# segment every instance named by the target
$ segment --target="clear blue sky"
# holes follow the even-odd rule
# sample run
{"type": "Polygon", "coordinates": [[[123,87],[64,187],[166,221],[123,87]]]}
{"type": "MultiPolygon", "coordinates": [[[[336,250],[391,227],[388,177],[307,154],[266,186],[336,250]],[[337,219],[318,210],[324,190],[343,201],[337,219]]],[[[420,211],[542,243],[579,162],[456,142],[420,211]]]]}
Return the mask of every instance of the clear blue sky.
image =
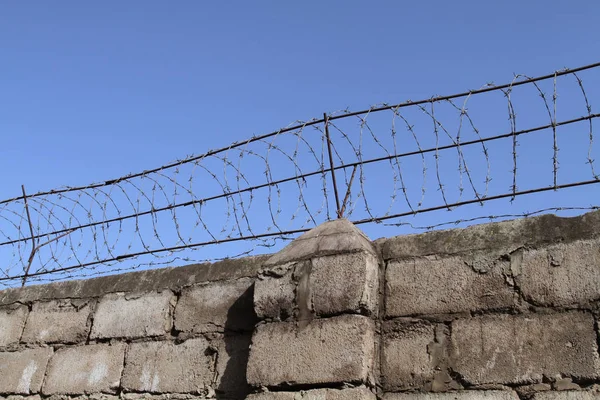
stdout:
{"type": "MultiPolygon", "coordinates": [[[[397,103],[477,89],[490,82],[509,83],[515,73],[537,76],[600,61],[600,1],[464,1],[251,1],[215,2],[189,1],[167,2],[147,1],[0,2],[0,199],[19,196],[22,183],[29,193],[113,179],[275,130],[298,120],[307,120],[343,109],[360,110],[379,103],[397,103]]],[[[519,138],[519,189],[551,185],[552,135],[519,138]]],[[[586,163],[588,145],[586,124],[560,129],[560,178],[589,179],[586,163]]],[[[471,106],[485,137],[510,131],[505,100],[499,91],[498,99],[471,106]]],[[[595,188],[518,200],[518,212],[559,205],[590,206],[600,190],[595,188]]],[[[492,148],[494,188],[490,195],[509,191],[512,156],[509,141],[492,148]]],[[[530,85],[528,97],[516,97],[519,129],[549,123],[537,94],[530,85]]],[[[574,78],[559,85],[560,119],[585,116],[585,107],[574,78]]],[[[384,212],[390,197],[390,179],[375,169],[366,185],[373,194],[370,202],[384,212]]],[[[507,199],[500,206],[448,215],[426,214],[421,223],[430,224],[442,221],[512,211],[507,199]]],[[[438,166],[456,201],[458,184],[455,151],[438,166]]],[[[486,167],[480,148],[465,150],[478,188],[484,184],[486,167]]],[[[421,173],[420,158],[403,161],[412,196],[419,196],[421,173]]],[[[140,241],[131,246],[110,237],[120,244],[98,256],[93,244],[84,261],[141,250],[140,241]]],[[[419,137],[434,147],[431,122],[418,108],[413,110],[419,137]]],[[[429,205],[440,205],[433,154],[428,154],[428,165],[429,205]]],[[[600,105],[600,68],[593,79],[585,81],[595,113],[600,105]]],[[[68,237],[56,247],[63,250],[62,266],[78,263],[68,251],[79,246],[68,237]]],[[[389,112],[385,120],[373,123],[391,152],[389,112]]],[[[283,219],[289,218],[298,200],[297,194],[283,195],[283,219]]],[[[293,167],[273,155],[274,174],[289,174],[293,167]]],[[[270,224],[264,197],[254,201],[260,211],[252,216],[270,224]]],[[[372,238],[406,232],[363,226],[372,238]]],[[[16,250],[14,268],[18,269],[30,251],[26,243],[16,250]]],[[[194,241],[211,239],[194,227],[195,218],[186,220],[194,241]]],[[[321,189],[318,182],[304,193],[318,202],[321,189]]],[[[363,149],[374,157],[384,155],[374,141],[363,149]]],[[[22,233],[29,230],[19,212],[11,216],[22,233]]],[[[173,232],[166,234],[165,248],[183,242],[173,232]]],[[[198,177],[194,196],[212,190],[198,177]]],[[[448,109],[449,129],[456,129],[457,110],[448,109]]],[[[223,218],[223,209],[205,211],[218,224],[223,218]]],[[[408,211],[401,198],[391,213],[408,211]]],[[[14,227],[4,221],[4,241],[14,227]]],[[[76,239],[89,245],[90,231],[76,239]]],[[[542,89],[551,95],[553,82],[545,82],[542,89]]],[[[592,155],[600,161],[600,139],[592,155]]],[[[167,215],[157,229],[173,224],[167,215]]],[[[143,229],[152,237],[152,227],[148,219],[143,229]]],[[[122,198],[125,213],[135,212],[122,198]]],[[[255,177],[264,178],[260,162],[255,177]]],[[[87,210],[79,208],[84,223],[87,210]]],[[[163,206],[174,199],[161,199],[163,206]]],[[[235,254],[235,245],[225,255],[235,254]]],[[[298,159],[307,162],[309,153],[298,159]]],[[[127,241],[132,231],[124,231],[127,241]]],[[[163,247],[155,241],[150,247],[163,247]]]]}
{"type": "Polygon", "coordinates": [[[533,76],[598,61],[600,3],[596,1],[510,1],[497,2],[475,1],[307,1],[297,2],[263,1],[204,2],[114,1],[95,2],[63,1],[50,3],[4,2],[0,5],[0,168],[3,177],[0,192],[2,198],[18,195],[22,183],[32,192],[64,185],[72,186],[107,179],[143,169],[284,126],[298,119],[306,120],[341,108],[362,109],[379,102],[397,102],[477,88],[489,81],[507,82],[515,71],[533,76]]]}

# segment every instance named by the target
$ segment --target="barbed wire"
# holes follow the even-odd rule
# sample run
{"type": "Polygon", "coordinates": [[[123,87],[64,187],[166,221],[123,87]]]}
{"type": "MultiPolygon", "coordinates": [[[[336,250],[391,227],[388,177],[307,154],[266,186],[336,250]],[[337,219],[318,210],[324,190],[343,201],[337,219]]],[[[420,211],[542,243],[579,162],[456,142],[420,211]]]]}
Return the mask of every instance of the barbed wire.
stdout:
{"type": "Polygon", "coordinates": [[[0,286],[86,277],[182,262],[196,262],[260,253],[261,249],[276,249],[297,235],[331,218],[345,217],[357,224],[423,230],[551,212],[579,212],[598,209],[594,204],[578,204],[591,198],[546,195],[570,188],[590,187],[600,181],[596,173],[593,122],[600,114],[590,105],[600,97],[600,92],[591,90],[600,82],[600,63],[537,77],[516,74],[510,83],[497,86],[490,83],[477,90],[392,105],[380,104],[363,111],[327,113],[323,118],[294,123],[288,127],[148,170],[89,185],[61,188],[30,194],[22,187],[22,195],[0,201],[0,286]],[[431,221],[430,213],[446,210],[457,216],[452,222],[431,221]],[[518,198],[539,194],[534,212],[530,204],[515,205],[518,198]],[[490,202],[507,198],[510,204],[499,209],[490,202]],[[470,206],[482,207],[480,211],[469,210],[465,216],[461,210],[470,206]]]}

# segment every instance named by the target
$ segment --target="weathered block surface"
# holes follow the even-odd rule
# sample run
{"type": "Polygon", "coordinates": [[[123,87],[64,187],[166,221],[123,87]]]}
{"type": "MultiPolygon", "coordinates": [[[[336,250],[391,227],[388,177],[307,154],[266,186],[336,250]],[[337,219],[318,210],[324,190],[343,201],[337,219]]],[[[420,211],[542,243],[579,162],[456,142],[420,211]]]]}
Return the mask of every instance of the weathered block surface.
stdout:
{"type": "Polygon", "coordinates": [[[513,264],[513,272],[516,276],[516,281],[525,297],[537,304],[549,306],[563,306],[575,304],[585,304],[600,298],[600,240],[590,240],[563,244],[558,244],[537,250],[523,251],[522,258],[512,257],[518,259],[513,264]]]}
{"type": "Polygon", "coordinates": [[[337,390],[335,389],[320,389],[296,392],[268,392],[250,395],[246,398],[249,400],[375,400],[376,396],[369,390],[365,388],[352,388],[350,389],[337,390]]]}
{"type": "Polygon", "coordinates": [[[357,315],[344,315],[338,317],[314,320],[303,329],[298,329],[294,322],[271,323],[257,326],[253,336],[248,367],[248,382],[254,386],[275,386],[283,384],[310,384],[348,382],[364,382],[369,379],[374,356],[374,323],[369,318],[357,315]]]}
{"type": "Polygon", "coordinates": [[[195,286],[184,290],[178,302],[175,312],[175,328],[180,331],[201,333],[210,332],[221,332],[225,330],[240,331],[252,331],[257,320],[253,307],[253,279],[246,278],[231,281],[215,282],[204,285],[195,286]]]}
{"type": "Polygon", "coordinates": [[[498,390],[482,391],[473,390],[471,391],[461,391],[445,393],[386,393],[383,398],[385,400],[518,400],[519,398],[515,392],[511,391],[502,391],[498,390]]]}
{"type": "Polygon", "coordinates": [[[328,255],[365,251],[373,254],[377,254],[374,246],[364,233],[348,220],[344,219],[339,219],[332,221],[328,221],[305,233],[293,241],[282,250],[274,255],[265,262],[265,265],[270,266],[276,265],[328,255]]]}
{"type": "Polygon", "coordinates": [[[514,291],[505,281],[504,274],[509,266],[507,262],[486,265],[485,259],[481,262],[485,265],[474,265],[480,261],[476,259],[467,260],[472,266],[467,265],[464,259],[460,257],[435,258],[431,257],[400,261],[389,261],[386,272],[386,315],[390,317],[461,312],[466,311],[492,309],[513,306],[515,297],[514,291]]]}
{"type": "Polygon", "coordinates": [[[174,300],[173,292],[164,291],[160,293],[149,293],[137,295],[125,294],[110,294],[103,297],[100,301],[94,314],[94,320],[91,334],[91,338],[129,338],[155,336],[162,336],[171,331],[171,305],[174,300]]]}
{"type": "Polygon", "coordinates": [[[382,365],[381,365],[384,389],[390,391],[420,387],[433,379],[435,371],[435,364],[430,354],[429,347],[435,340],[435,325],[419,323],[415,324],[396,324],[388,323],[386,329],[383,344],[382,365]]]}
{"type": "Polygon", "coordinates": [[[356,313],[377,314],[378,308],[378,259],[369,252],[354,253],[331,256],[318,257],[311,260],[280,266],[279,269],[287,267],[289,271],[270,271],[256,282],[254,305],[256,313],[260,318],[284,319],[293,314],[300,304],[305,303],[309,306],[311,313],[322,316],[334,315],[342,313],[356,313]]]}
{"type": "MultiPolygon", "coordinates": [[[[202,394],[162,394],[140,393],[121,393],[120,396],[116,396],[113,398],[104,398],[76,399],[72,400],[208,400],[213,400],[216,398],[202,394]]],[[[48,399],[51,400],[70,400],[72,399],[48,399]]],[[[228,398],[224,398],[224,400],[229,400],[228,398]]]]}
{"type": "Polygon", "coordinates": [[[9,307],[4,307],[0,308],[0,348],[17,343],[20,339],[28,312],[27,306],[13,306],[9,307]]]}
{"type": "Polygon", "coordinates": [[[58,282],[41,285],[27,286],[23,288],[11,288],[0,291],[0,305],[8,305],[18,302],[25,304],[30,302],[59,299],[90,298],[101,297],[109,293],[135,293],[158,292],[165,290],[178,291],[183,288],[191,285],[213,281],[231,280],[246,277],[255,277],[270,255],[261,255],[228,259],[212,263],[194,264],[185,266],[153,269],[100,277],[90,279],[58,282]]]}
{"type": "MultiPolygon", "coordinates": [[[[0,399],[5,400],[41,400],[41,399],[40,395],[31,395],[27,396],[19,395],[7,395],[6,397],[0,396],[0,399]]],[[[50,399],[53,400],[55,399],[50,399]]]]}
{"type": "Polygon", "coordinates": [[[39,348],[37,349],[29,349],[17,352],[0,352],[0,393],[24,394],[37,393],[40,391],[46,369],[47,364],[52,354],[52,349],[48,348],[39,348]]]}
{"type": "Polygon", "coordinates": [[[600,399],[600,392],[586,391],[562,391],[558,392],[552,391],[543,392],[534,394],[532,398],[534,400],[596,400],[600,399]]]}
{"type": "Polygon", "coordinates": [[[47,395],[56,394],[78,394],[103,392],[112,394],[118,388],[123,367],[125,344],[119,343],[113,345],[101,344],[71,347],[59,349],[54,355],[50,361],[46,378],[42,392],[47,395]]]}
{"type": "Polygon", "coordinates": [[[243,398],[249,392],[250,388],[247,382],[246,373],[250,348],[251,338],[250,334],[244,335],[225,335],[219,342],[217,349],[217,380],[215,388],[217,392],[222,393],[233,398],[243,398]]]}
{"type": "Polygon", "coordinates": [[[42,302],[34,303],[27,320],[22,339],[23,342],[41,342],[50,343],[54,342],[69,343],[83,342],[87,339],[89,328],[88,320],[90,312],[90,305],[86,303],[73,305],[70,300],[57,300],[59,301],[42,302]]]}
{"type": "Polygon", "coordinates": [[[296,308],[296,289],[298,284],[298,280],[295,271],[300,268],[299,263],[291,263],[288,265],[278,266],[276,271],[270,270],[267,276],[261,274],[255,282],[253,303],[255,312],[258,318],[263,319],[271,319],[284,320],[293,315],[296,308]]]}
{"type": "Polygon", "coordinates": [[[321,257],[312,260],[312,270],[310,278],[313,296],[312,301],[314,309],[317,315],[331,315],[339,313],[364,310],[371,314],[377,314],[378,298],[378,274],[379,268],[377,258],[370,253],[361,252],[350,254],[321,257]]]}
{"type": "Polygon", "coordinates": [[[544,315],[535,314],[527,316],[517,315],[484,316],[465,320],[457,320],[452,323],[453,366],[456,372],[460,373],[465,380],[473,384],[494,383],[531,383],[541,381],[544,376],[553,377],[558,375],[575,376],[584,379],[595,379],[600,377],[600,363],[598,358],[594,320],[591,315],[579,312],[544,315]]]}
{"type": "Polygon", "coordinates": [[[211,384],[214,374],[213,367],[213,357],[209,348],[209,343],[202,338],[188,340],[177,345],[172,342],[164,341],[136,343],[131,344],[127,352],[122,382],[122,387],[130,391],[164,393],[189,393],[201,391],[211,384]]]}
{"type": "Polygon", "coordinates": [[[431,255],[442,255],[463,254],[467,252],[483,251],[490,255],[498,255],[509,254],[515,250],[525,247],[537,247],[548,244],[560,242],[570,242],[578,240],[587,240],[600,236],[600,210],[575,217],[564,218],[549,214],[533,218],[524,218],[494,223],[477,225],[466,228],[427,232],[423,234],[405,235],[376,241],[377,246],[381,250],[384,260],[399,259],[431,255]]]}

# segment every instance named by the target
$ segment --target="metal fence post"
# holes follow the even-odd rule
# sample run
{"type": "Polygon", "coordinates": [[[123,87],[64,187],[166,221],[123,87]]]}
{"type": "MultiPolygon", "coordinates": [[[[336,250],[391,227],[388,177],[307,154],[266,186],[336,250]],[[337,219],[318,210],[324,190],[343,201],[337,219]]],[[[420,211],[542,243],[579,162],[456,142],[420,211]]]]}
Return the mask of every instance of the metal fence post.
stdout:
{"type": "Polygon", "coordinates": [[[33,259],[35,255],[37,249],[35,241],[35,236],[34,232],[29,208],[28,204],[27,197],[24,185],[21,185],[22,189],[23,199],[31,236],[31,241],[32,249],[29,257],[27,266],[24,272],[24,275],[22,279],[22,286],[24,286],[26,282],[33,259]]]}
{"type": "Polygon", "coordinates": [[[333,160],[332,153],[332,142],[330,136],[328,127],[329,119],[328,115],[325,112],[323,115],[324,117],[325,133],[327,141],[329,161],[330,163],[330,169],[332,181],[336,203],[336,213],[338,218],[342,218],[341,208],[339,198],[336,178],[333,160]]]}

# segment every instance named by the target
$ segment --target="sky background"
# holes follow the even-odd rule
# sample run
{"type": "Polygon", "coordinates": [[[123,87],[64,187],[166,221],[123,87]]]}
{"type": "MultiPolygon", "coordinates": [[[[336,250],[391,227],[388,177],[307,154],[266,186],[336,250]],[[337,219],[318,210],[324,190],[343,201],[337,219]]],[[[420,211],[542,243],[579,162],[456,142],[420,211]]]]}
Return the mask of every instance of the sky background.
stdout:
{"type": "Polygon", "coordinates": [[[394,103],[477,88],[488,82],[509,82],[515,72],[534,76],[598,61],[600,3],[595,1],[441,1],[406,2],[392,1],[306,1],[298,2],[264,1],[209,2],[107,1],[98,3],[73,1],[45,2],[1,2],[0,7],[0,168],[2,172],[1,199],[18,195],[22,183],[31,192],[104,180],[148,168],[285,126],[296,120],[305,120],[341,109],[363,109],[380,102],[394,103]]]}
{"type": "MultiPolygon", "coordinates": [[[[106,1],[99,3],[73,1],[45,2],[0,2],[0,199],[19,196],[23,183],[30,194],[63,186],[76,186],[106,180],[147,169],[278,129],[298,120],[308,120],[343,109],[360,110],[379,103],[398,103],[479,88],[488,83],[509,83],[515,73],[537,76],[600,61],[599,2],[595,1],[446,1],[411,2],[389,1],[305,1],[301,2],[261,1],[204,2],[106,1]]],[[[570,118],[586,114],[580,103],[570,118]]],[[[526,181],[535,182],[537,172],[532,169],[526,181]]],[[[587,82],[591,91],[600,80],[587,82]]],[[[473,173],[484,168],[480,160],[473,173]]],[[[505,121],[506,103],[501,106],[505,121]]],[[[546,162],[552,154],[544,152],[546,162]]],[[[562,166],[568,168],[570,157],[562,166]]]]}

